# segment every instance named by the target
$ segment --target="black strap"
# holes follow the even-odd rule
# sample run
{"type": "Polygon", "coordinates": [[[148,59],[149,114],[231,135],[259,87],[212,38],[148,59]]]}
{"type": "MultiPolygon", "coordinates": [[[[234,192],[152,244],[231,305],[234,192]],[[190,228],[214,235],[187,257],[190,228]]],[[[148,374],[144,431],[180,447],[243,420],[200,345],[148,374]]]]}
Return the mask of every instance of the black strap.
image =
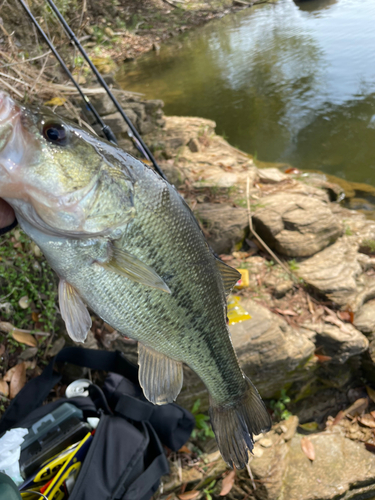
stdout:
{"type": "Polygon", "coordinates": [[[160,481],[161,476],[169,473],[169,468],[168,463],[164,454],[162,454],[155,458],[148,468],[135,480],[129,488],[126,493],[122,498],[124,500],[128,500],[141,499],[149,492],[153,485],[154,485],[160,481]]]}
{"type": "Polygon", "coordinates": [[[4,415],[0,422],[0,435],[24,419],[32,411],[42,405],[51,390],[61,379],[61,375],[54,371],[54,366],[56,362],[68,362],[82,367],[86,367],[97,370],[101,370],[114,372],[124,376],[136,383],[138,379],[138,368],[127,360],[119,351],[112,352],[86,349],[78,347],[69,347],[60,351],[50,362],[41,375],[29,381],[13,400],[4,415]]]}
{"type": "Polygon", "coordinates": [[[8,232],[15,228],[17,225],[18,223],[16,218],[10,225],[6,226],[7,227],[0,228],[0,236],[7,233],[8,232]]]}
{"type": "Polygon", "coordinates": [[[152,413],[153,415],[154,407],[147,403],[133,397],[129,395],[123,394],[119,399],[116,405],[115,409],[115,413],[119,414],[129,419],[140,422],[141,421],[150,420],[152,413]]]}

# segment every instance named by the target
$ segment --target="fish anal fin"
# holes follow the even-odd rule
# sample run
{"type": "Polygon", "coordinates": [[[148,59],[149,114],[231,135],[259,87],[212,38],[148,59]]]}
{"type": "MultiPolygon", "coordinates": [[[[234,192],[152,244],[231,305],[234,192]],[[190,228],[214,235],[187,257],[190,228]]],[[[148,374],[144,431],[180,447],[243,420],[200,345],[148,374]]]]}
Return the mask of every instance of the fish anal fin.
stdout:
{"type": "Polygon", "coordinates": [[[220,260],[216,259],[216,265],[221,275],[223,281],[225,292],[228,296],[232,289],[241,277],[241,274],[235,269],[229,266],[220,260]]]}
{"type": "Polygon", "coordinates": [[[149,266],[137,257],[124,250],[119,248],[111,243],[109,249],[110,257],[106,262],[98,263],[109,270],[141,284],[149,287],[158,289],[168,293],[171,293],[169,288],[159,275],[155,272],[153,268],[149,266]]]}
{"type": "Polygon", "coordinates": [[[86,306],[77,291],[69,283],[62,279],[60,279],[58,290],[59,296],[59,303],[61,315],[65,323],[68,334],[75,342],[84,342],[91,327],[92,321],[86,306]]]}
{"type": "Polygon", "coordinates": [[[138,342],[139,381],[145,396],[149,401],[155,404],[160,405],[173,402],[177,397],[182,387],[183,377],[183,372],[182,363],[174,360],[138,342]]]}

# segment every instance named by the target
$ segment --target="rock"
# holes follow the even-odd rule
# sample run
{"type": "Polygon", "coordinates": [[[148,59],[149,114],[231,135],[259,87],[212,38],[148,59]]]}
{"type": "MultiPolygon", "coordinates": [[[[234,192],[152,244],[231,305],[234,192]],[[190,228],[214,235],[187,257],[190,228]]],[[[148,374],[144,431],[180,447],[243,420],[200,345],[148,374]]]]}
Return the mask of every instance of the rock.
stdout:
{"type": "Polygon", "coordinates": [[[344,323],[341,329],[335,325],[324,323],[316,325],[316,347],[323,347],[324,354],[332,357],[331,363],[343,364],[351,357],[365,352],[369,346],[369,342],[367,338],[350,323],[344,323]]]}
{"type": "Polygon", "coordinates": [[[234,207],[226,204],[220,204],[206,203],[197,205],[194,211],[195,215],[202,225],[205,230],[208,243],[217,254],[230,253],[238,242],[243,241],[246,235],[246,230],[248,226],[248,218],[246,209],[238,207],[234,207]]]}
{"type": "Polygon", "coordinates": [[[199,141],[195,138],[192,138],[187,144],[191,152],[199,152],[201,148],[200,145],[199,141]]]}
{"type": "Polygon", "coordinates": [[[293,281],[288,279],[286,279],[275,284],[274,288],[273,293],[276,298],[281,298],[285,296],[289,291],[293,289],[294,285],[293,281]]]}
{"type": "Polygon", "coordinates": [[[97,111],[99,115],[103,116],[112,114],[117,112],[117,108],[116,107],[107,93],[103,93],[105,94],[101,94],[95,95],[90,97],[90,101],[93,105],[94,107],[97,111]]]}
{"type": "Polygon", "coordinates": [[[271,196],[267,196],[261,199],[261,207],[257,209],[253,215],[253,219],[259,234],[270,246],[280,253],[292,257],[306,257],[315,254],[335,241],[342,234],[342,225],[330,209],[327,203],[317,199],[287,192],[283,192],[271,196]]]}
{"type": "Polygon", "coordinates": [[[366,485],[372,485],[371,491],[375,492],[375,455],[367,451],[363,443],[353,441],[336,432],[331,431],[308,436],[315,450],[315,459],[312,463],[303,452],[301,446],[301,440],[302,436],[297,434],[291,441],[288,457],[289,462],[286,473],[283,478],[283,487],[278,500],[311,500],[352,499],[371,498],[361,496],[361,490],[366,485]]]}
{"type": "Polygon", "coordinates": [[[353,238],[344,236],[331,246],[300,263],[297,272],[298,276],[304,279],[306,283],[312,286],[320,293],[326,296],[331,300],[339,305],[346,305],[357,291],[356,278],[361,273],[361,267],[357,260],[357,249],[358,247],[353,238]]]}
{"type": "Polygon", "coordinates": [[[152,120],[146,120],[139,123],[139,130],[142,135],[146,135],[150,133],[155,129],[155,125],[150,121],[152,120]]]}
{"type": "Polygon", "coordinates": [[[361,308],[355,315],[353,324],[357,329],[366,334],[375,334],[375,300],[371,300],[362,306],[361,308]]]}
{"type": "MultiPolygon", "coordinates": [[[[263,397],[267,398],[276,397],[286,385],[298,380],[307,381],[312,377],[316,364],[313,355],[315,348],[314,344],[298,332],[294,330],[282,319],[254,301],[248,299],[240,302],[245,309],[251,315],[252,319],[230,326],[232,341],[242,368],[251,379],[263,397]]],[[[178,399],[178,403],[190,410],[197,397],[201,399],[201,410],[205,411],[208,407],[208,394],[198,376],[188,368],[184,366],[184,386],[178,399]]]]}
{"type": "Polygon", "coordinates": [[[285,174],[278,169],[276,168],[265,168],[263,169],[258,169],[258,175],[260,182],[273,183],[278,183],[285,180],[290,180],[290,177],[286,174],[285,174]]]}
{"type": "Polygon", "coordinates": [[[299,420],[297,416],[293,415],[284,421],[280,424],[286,428],[286,430],[283,430],[283,434],[282,436],[285,441],[287,441],[291,440],[295,433],[299,424],[299,420]]]}
{"type": "MultiPolygon", "coordinates": [[[[128,126],[118,111],[114,113],[109,115],[105,117],[105,123],[110,127],[112,131],[116,136],[123,137],[127,137],[128,126]]],[[[137,115],[133,111],[129,109],[126,114],[132,123],[135,124],[137,119],[137,115]]]]}

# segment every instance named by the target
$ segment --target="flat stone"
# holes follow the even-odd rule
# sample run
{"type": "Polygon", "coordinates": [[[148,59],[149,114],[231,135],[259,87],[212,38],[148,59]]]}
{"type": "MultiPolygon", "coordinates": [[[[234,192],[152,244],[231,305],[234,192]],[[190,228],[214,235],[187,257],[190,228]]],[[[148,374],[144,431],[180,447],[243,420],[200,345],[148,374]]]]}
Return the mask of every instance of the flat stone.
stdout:
{"type": "Polygon", "coordinates": [[[222,204],[206,203],[196,205],[194,212],[195,215],[205,230],[207,241],[214,251],[219,254],[231,252],[237,243],[244,240],[246,234],[246,230],[248,226],[248,218],[246,209],[238,207],[234,207],[228,204],[222,204]]]}
{"type": "Polygon", "coordinates": [[[365,303],[355,315],[353,324],[357,329],[366,334],[375,334],[375,300],[370,300],[369,302],[365,303]]]}
{"type": "Polygon", "coordinates": [[[292,257],[306,257],[315,254],[335,241],[342,233],[342,224],[332,212],[328,204],[319,199],[289,192],[283,192],[278,194],[267,196],[261,199],[260,206],[253,215],[253,219],[259,234],[270,246],[280,253],[292,257]]]}
{"type": "Polygon", "coordinates": [[[375,492],[375,454],[367,451],[363,443],[350,440],[337,432],[322,432],[308,436],[315,450],[315,459],[312,463],[303,452],[301,446],[301,435],[296,434],[291,441],[288,457],[289,462],[286,474],[283,479],[283,486],[281,494],[278,500],[332,500],[338,498],[352,499],[371,498],[361,496],[361,488],[372,483],[375,492]],[[349,496],[344,496],[347,492],[349,496]]]}
{"type": "Polygon", "coordinates": [[[278,169],[276,168],[266,168],[262,169],[258,169],[258,174],[260,182],[263,182],[278,183],[285,180],[289,180],[290,178],[291,177],[286,174],[285,174],[278,169]]]}
{"type": "Polygon", "coordinates": [[[357,291],[356,277],[361,273],[361,267],[357,260],[357,251],[358,247],[353,237],[348,237],[344,236],[332,245],[320,252],[300,263],[296,273],[319,292],[325,295],[331,300],[339,305],[346,305],[357,291]]]}

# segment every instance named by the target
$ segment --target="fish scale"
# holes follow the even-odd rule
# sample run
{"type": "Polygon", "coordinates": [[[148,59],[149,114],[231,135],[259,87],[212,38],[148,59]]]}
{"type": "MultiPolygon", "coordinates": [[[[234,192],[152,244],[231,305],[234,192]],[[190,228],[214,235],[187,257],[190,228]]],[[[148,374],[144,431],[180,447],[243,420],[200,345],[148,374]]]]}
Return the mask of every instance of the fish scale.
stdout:
{"type": "Polygon", "coordinates": [[[226,321],[226,296],[239,278],[240,274],[214,257],[191,211],[175,188],[159,177],[151,169],[118,148],[97,138],[48,111],[32,112],[20,106],[0,91],[0,194],[14,207],[20,225],[39,246],[60,278],[59,290],[60,310],[69,334],[77,341],[83,341],[92,323],[86,305],[119,332],[139,342],[139,379],[146,397],[158,405],[173,401],[181,389],[183,377],[182,362],[194,370],[204,382],[209,392],[211,420],[220,451],[229,465],[244,468],[253,445],[253,436],[270,428],[270,418],[256,389],[240,368],[231,341],[226,321]],[[59,133],[51,137],[64,137],[63,145],[53,140],[44,131],[58,126],[59,133]],[[27,144],[27,152],[20,149],[22,144],[27,144]]]}

